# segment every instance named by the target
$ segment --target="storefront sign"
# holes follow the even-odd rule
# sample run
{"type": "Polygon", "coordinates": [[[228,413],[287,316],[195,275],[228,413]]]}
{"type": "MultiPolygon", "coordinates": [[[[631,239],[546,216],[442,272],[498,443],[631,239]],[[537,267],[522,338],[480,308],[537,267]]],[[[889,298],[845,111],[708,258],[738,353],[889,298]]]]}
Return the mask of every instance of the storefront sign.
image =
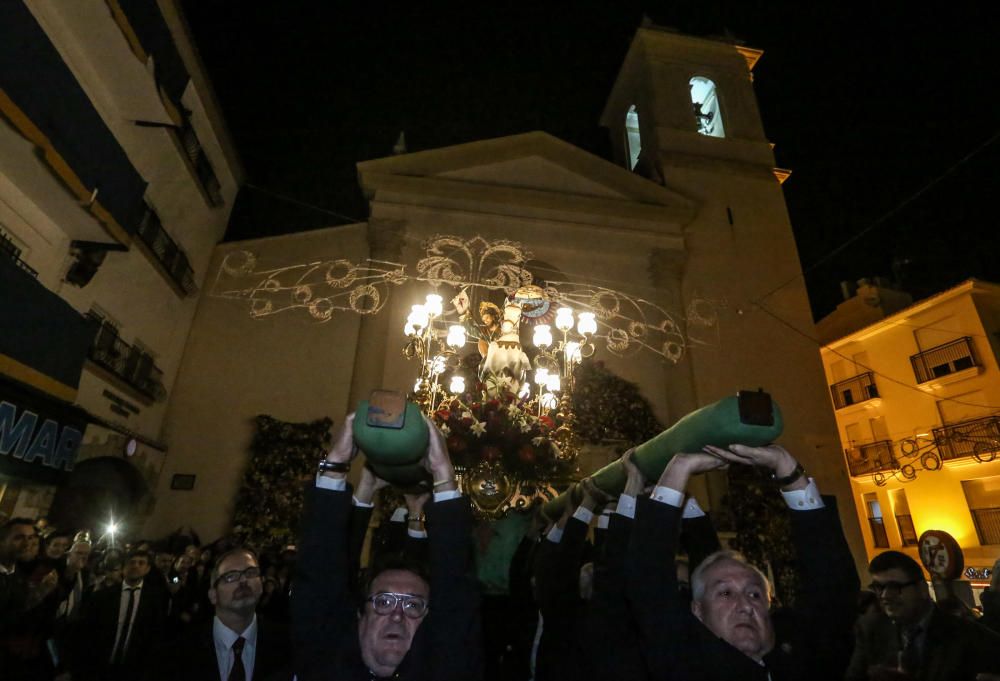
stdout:
{"type": "Polygon", "coordinates": [[[60,472],[72,470],[87,422],[86,414],[72,405],[60,402],[10,380],[0,380],[0,471],[12,475],[53,481],[60,472]]]}

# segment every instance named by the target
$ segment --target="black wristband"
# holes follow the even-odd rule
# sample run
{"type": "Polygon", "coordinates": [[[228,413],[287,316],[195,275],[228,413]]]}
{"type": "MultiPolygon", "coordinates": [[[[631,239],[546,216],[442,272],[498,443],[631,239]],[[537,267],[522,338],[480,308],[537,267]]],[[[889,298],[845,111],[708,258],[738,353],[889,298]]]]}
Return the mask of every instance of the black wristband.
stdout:
{"type": "Polygon", "coordinates": [[[320,474],[328,472],[343,473],[348,473],[351,467],[350,463],[344,462],[335,462],[323,459],[318,463],[318,470],[320,474]]]}
{"type": "Polygon", "coordinates": [[[775,473],[772,473],[772,479],[775,484],[780,487],[784,487],[794,483],[802,477],[805,473],[804,469],[801,463],[797,463],[796,467],[789,475],[778,478],[775,473]]]}

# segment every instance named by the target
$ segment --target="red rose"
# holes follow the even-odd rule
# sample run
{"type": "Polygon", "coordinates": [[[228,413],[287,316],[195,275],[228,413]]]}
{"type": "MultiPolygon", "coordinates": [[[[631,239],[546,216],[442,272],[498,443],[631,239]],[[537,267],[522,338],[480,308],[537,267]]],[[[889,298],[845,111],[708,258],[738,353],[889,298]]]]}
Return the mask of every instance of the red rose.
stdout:
{"type": "Polygon", "coordinates": [[[539,418],[539,422],[548,428],[552,430],[555,426],[554,421],[548,415],[544,415],[539,418]]]}
{"type": "Polygon", "coordinates": [[[481,451],[481,457],[485,462],[494,463],[500,460],[502,455],[500,448],[494,445],[485,445],[481,451]]]}
{"type": "Polygon", "coordinates": [[[451,416],[451,412],[446,409],[440,409],[434,413],[435,417],[442,422],[447,422],[451,416]]]}

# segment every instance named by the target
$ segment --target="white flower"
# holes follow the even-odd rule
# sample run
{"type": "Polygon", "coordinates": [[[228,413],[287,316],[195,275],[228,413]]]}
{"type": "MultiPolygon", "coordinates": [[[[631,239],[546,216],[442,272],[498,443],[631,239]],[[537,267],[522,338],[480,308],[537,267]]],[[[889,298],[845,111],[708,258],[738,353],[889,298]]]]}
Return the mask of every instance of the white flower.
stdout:
{"type": "Polygon", "coordinates": [[[548,440],[543,436],[537,436],[531,440],[531,441],[534,446],[540,446],[548,440]]]}
{"type": "Polygon", "coordinates": [[[447,424],[442,424],[439,426],[439,430],[445,435],[451,434],[450,433],[450,429],[447,424]]]}
{"type": "Polygon", "coordinates": [[[481,437],[486,431],[486,423],[481,421],[472,425],[471,430],[477,437],[481,437]]]}
{"type": "Polygon", "coordinates": [[[471,411],[463,411],[461,415],[461,418],[465,418],[474,419],[473,415],[471,411]]]}
{"type": "Polygon", "coordinates": [[[532,425],[528,422],[527,421],[522,423],[520,427],[521,431],[525,433],[530,431],[532,429],[532,425]]]}
{"type": "Polygon", "coordinates": [[[507,409],[508,413],[512,418],[518,416],[521,410],[516,404],[512,403],[513,404],[508,405],[507,409]]]}

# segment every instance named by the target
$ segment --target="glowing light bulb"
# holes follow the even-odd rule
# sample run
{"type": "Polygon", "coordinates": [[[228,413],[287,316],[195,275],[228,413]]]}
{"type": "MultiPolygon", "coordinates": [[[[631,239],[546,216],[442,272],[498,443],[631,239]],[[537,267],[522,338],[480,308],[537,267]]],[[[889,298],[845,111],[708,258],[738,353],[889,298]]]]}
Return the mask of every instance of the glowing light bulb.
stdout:
{"type": "Polygon", "coordinates": [[[536,347],[542,348],[546,348],[551,345],[553,341],[549,325],[543,325],[539,325],[534,328],[533,343],[536,347]]]}
{"type": "Polygon", "coordinates": [[[411,308],[411,312],[408,317],[408,321],[416,329],[418,333],[428,326],[429,318],[428,313],[423,305],[413,305],[411,308]]]}
{"type": "Polygon", "coordinates": [[[529,381],[525,381],[521,386],[518,393],[518,397],[522,399],[526,398],[530,395],[530,391],[531,385],[529,381]]]}
{"type": "Polygon", "coordinates": [[[450,392],[453,394],[459,395],[465,392],[465,381],[464,377],[460,376],[452,376],[449,387],[450,392]]]}
{"type": "Polygon", "coordinates": [[[430,370],[434,375],[439,375],[445,371],[446,365],[444,356],[438,355],[431,360],[430,366],[430,370]]]}
{"type": "Polygon", "coordinates": [[[442,296],[435,294],[428,294],[425,299],[425,303],[424,308],[430,317],[435,317],[441,314],[443,309],[442,304],[442,296]]]}
{"type": "Polygon", "coordinates": [[[549,373],[549,370],[544,368],[540,368],[535,370],[535,381],[537,385],[542,386],[546,385],[546,379],[549,373]]]}
{"type": "Polygon", "coordinates": [[[466,343],[466,330],[464,326],[458,325],[450,325],[446,341],[448,346],[456,348],[463,347],[466,343]]]}
{"type": "Polygon", "coordinates": [[[558,401],[555,395],[550,392],[547,392],[542,395],[540,399],[541,405],[544,409],[553,409],[557,407],[558,401]]]}
{"type": "Polygon", "coordinates": [[[577,331],[584,336],[588,336],[597,332],[597,325],[595,319],[595,314],[590,312],[584,312],[579,314],[579,318],[577,326],[577,331]]]}
{"type": "Polygon", "coordinates": [[[574,324],[573,308],[566,307],[562,307],[557,310],[555,325],[558,330],[565,332],[572,328],[574,324]]]}
{"type": "Polygon", "coordinates": [[[416,329],[408,318],[407,322],[404,325],[404,335],[411,336],[416,334],[416,329]]]}
{"type": "Polygon", "coordinates": [[[557,392],[561,390],[561,381],[559,376],[555,374],[551,374],[546,377],[546,386],[550,392],[557,392]]]}

